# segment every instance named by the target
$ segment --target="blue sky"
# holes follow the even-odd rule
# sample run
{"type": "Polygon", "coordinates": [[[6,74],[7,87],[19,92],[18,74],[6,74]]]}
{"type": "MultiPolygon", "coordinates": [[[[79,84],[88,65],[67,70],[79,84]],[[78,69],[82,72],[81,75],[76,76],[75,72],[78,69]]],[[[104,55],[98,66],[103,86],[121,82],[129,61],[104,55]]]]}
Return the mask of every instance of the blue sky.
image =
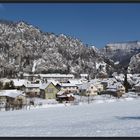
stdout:
{"type": "Polygon", "coordinates": [[[52,32],[58,34],[62,33],[79,39],[85,43],[85,44],[94,45],[99,48],[104,47],[106,43],[113,42],[122,42],[127,41],[140,40],[140,3],[135,4],[131,3],[124,3],[126,4],[120,3],[92,3],[52,3],[27,3],[29,4],[23,3],[2,3],[0,6],[0,19],[3,19],[15,21],[23,20],[38,27],[42,30],[46,32],[52,32]]]}

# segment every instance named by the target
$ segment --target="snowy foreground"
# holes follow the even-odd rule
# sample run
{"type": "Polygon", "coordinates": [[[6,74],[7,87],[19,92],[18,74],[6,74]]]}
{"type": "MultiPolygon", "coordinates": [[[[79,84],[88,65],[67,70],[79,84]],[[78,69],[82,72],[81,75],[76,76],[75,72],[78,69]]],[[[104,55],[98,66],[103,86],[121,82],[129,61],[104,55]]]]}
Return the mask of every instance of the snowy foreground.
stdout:
{"type": "Polygon", "coordinates": [[[5,112],[0,112],[0,136],[63,136],[71,136],[69,137],[78,136],[140,136],[140,98],[135,99],[119,100],[114,101],[112,100],[105,102],[94,102],[90,104],[85,103],[80,105],[66,106],[62,105],[54,107],[41,108],[28,110],[21,110],[5,112]]]}

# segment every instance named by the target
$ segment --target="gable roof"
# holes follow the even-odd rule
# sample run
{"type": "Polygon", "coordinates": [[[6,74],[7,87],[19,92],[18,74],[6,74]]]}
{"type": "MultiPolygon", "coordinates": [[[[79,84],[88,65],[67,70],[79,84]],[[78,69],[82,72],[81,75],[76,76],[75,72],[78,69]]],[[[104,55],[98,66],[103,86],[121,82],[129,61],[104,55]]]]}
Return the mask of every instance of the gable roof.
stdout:
{"type": "Polygon", "coordinates": [[[112,85],[107,86],[107,89],[118,89],[120,85],[121,86],[124,86],[119,82],[116,83],[112,85]]]}
{"type": "Polygon", "coordinates": [[[57,84],[59,84],[59,82],[53,79],[50,79],[46,81],[53,83],[56,87],[57,84]]]}
{"type": "Polygon", "coordinates": [[[51,84],[55,85],[51,82],[49,82],[41,84],[39,88],[41,89],[45,89],[51,84]]]}

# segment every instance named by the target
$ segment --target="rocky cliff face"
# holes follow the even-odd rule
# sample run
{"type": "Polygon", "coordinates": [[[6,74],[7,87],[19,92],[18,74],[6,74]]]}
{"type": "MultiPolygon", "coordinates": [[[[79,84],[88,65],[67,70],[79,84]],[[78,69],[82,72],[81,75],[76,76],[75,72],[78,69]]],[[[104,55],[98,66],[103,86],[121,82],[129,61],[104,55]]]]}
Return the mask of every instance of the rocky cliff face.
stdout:
{"type": "Polygon", "coordinates": [[[115,62],[119,62],[120,65],[124,66],[128,66],[131,58],[134,54],[135,55],[140,52],[140,42],[138,41],[129,41],[131,42],[121,43],[110,43],[105,46],[106,47],[102,49],[104,55],[111,59],[115,62]]]}
{"type": "Polygon", "coordinates": [[[56,35],[53,33],[46,33],[35,27],[22,21],[17,23],[6,21],[0,21],[0,72],[2,77],[9,76],[15,76],[18,72],[37,73],[72,73],[76,75],[80,73],[87,73],[93,76],[97,71],[96,64],[100,63],[104,63],[110,68],[112,67],[109,59],[105,58],[98,53],[96,48],[87,46],[77,39],[62,34],[56,35]]]}
{"type": "Polygon", "coordinates": [[[130,62],[128,68],[128,72],[131,73],[140,73],[140,53],[139,53],[135,55],[130,59],[130,62]]]}

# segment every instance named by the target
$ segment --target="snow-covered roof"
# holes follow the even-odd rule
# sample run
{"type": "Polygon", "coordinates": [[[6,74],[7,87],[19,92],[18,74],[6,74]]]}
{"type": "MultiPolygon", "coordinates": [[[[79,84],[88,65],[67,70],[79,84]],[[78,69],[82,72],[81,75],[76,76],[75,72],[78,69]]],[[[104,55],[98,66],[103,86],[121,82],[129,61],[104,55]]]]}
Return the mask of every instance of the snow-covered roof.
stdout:
{"type": "Polygon", "coordinates": [[[33,77],[38,77],[40,75],[38,74],[33,74],[23,73],[23,76],[28,77],[32,76],[33,77]]]}
{"type": "Polygon", "coordinates": [[[66,92],[64,91],[62,91],[62,90],[58,92],[57,95],[62,95],[66,92]]]}
{"type": "Polygon", "coordinates": [[[51,82],[55,85],[59,84],[59,82],[53,79],[50,79],[46,81],[51,82]]]}
{"type": "Polygon", "coordinates": [[[105,90],[108,91],[116,92],[118,90],[116,89],[108,88],[110,89],[105,90]]]}
{"type": "Polygon", "coordinates": [[[88,74],[80,74],[81,77],[88,77],[88,74]]]}
{"type": "Polygon", "coordinates": [[[61,85],[61,87],[77,87],[77,85],[72,83],[63,83],[59,85],[61,85]]]}
{"type": "Polygon", "coordinates": [[[105,82],[109,84],[107,85],[112,85],[112,84],[117,82],[118,81],[114,78],[106,78],[102,80],[101,83],[105,82]]]}
{"type": "Polygon", "coordinates": [[[25,87],[30,88],[39,88],[41,84],[34,84],[28,83],[30,84],[26,84],[25,87]]]}
{"type": "Polygon", "coordinates": [[[52,82],[49,82],[41,84],[39,88],[42,89],[44,89],[48,87],[51,83],[52,82]]]}
{"type": "Polygon", "coordinates": [[[107,89],[117,89],[117,86],[115,85],[111,85],[107,86],[107,89]]]}
{"type": "Polygon", "coordinates": [[[123,88],[123,85],[119,82],[116,83],[112,85],[107,86],[107,89],[118,89],[121,85],[123,88]]]}
{"type": "Polygon", "coordinates": [[[15,86],[19,87],[24,85],[27,84],[28,81],[24,79],[10,79],[14,82],[14,86],[15,86]]]}
{"type": "Polygon", "coordinates": [[[79,80],[83,83],[87,83],[89,81],[87,79],[83,78],[82,78],[79,80]]]}
{"type": "Polygon", "coordinates": [[[74,78],[74,75],[72,74],[40,74],[41,77],[50,78],[74,78]]]}
{"type": "Polygon", "coordinates": [[[20,91],[15,89],[13,90],[1,90],[0,92],[0,96],[6,96],[10,97],[15,98],[20,95],[23,95],[22,93],[24,92],[22,91],[20,91]]]}
{"type": "Polygon", "coordinates": [[[87,90],[85,89],[88,89],[91,85],[95,86],[91,83],[83,83],[82,85],[78,86],[80,90],[81,89],[87,90]]]}
{"type": "Polygon", "coordinates": [[[68,81],[72,84],[78,85],[82,84],[82,81],[79,79],[69,79],[68,81]]]}
{"type": "Polygon", "coordinates": [[[93,83],[94,84],[99,83],[97,84],[101,83],[101,80],[99,79],[92,79],[92,81],[91,79],[89,83],[93,83]]]}

